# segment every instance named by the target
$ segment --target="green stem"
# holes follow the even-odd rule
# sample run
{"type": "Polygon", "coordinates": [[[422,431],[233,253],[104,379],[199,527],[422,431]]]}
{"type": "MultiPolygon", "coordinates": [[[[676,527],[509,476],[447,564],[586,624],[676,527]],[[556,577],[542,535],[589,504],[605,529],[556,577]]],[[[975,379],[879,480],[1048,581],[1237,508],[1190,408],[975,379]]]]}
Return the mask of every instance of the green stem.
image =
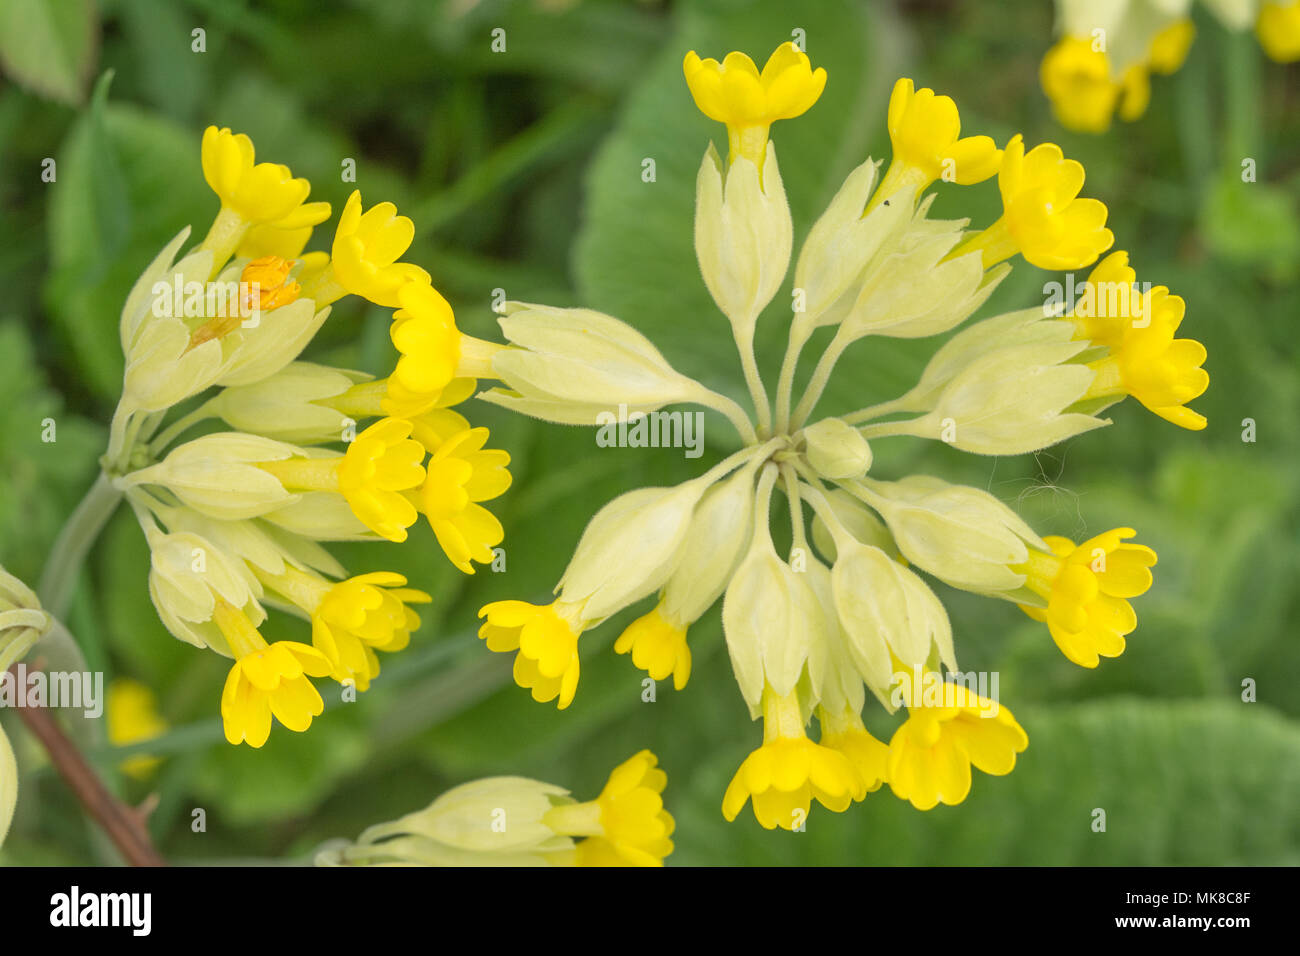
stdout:
{"type": "Polygon", "coordinates": [[[906,395],[895,399],[859,410],[843,417],[844,422],[852,425],[858,424],[896,412],[911,411],[907,406],[908,397],[906,395]]]}
{"type": "Polygon", "coordinates": [[[740,405],[730,398],[701,386],[700,392],[691,398],[695,403],[719,412],[727,417],[746,445],[752,445],[758,443],[758,437],[754,427],[746,416],[740,405]]]}
{"type": "Polygon", "coordinates": [[[102,472],[62,528],[47,559],[37,590],[43,606],[53,616],[60,619],[66,615],[78,576],[90,548],[117,507],[122,497],[122,492],[114,487],[109,477],[102,472]]]}
{"type": "Polygon", "coordinates": [[[757,366],[754,349],[754,334],[752,326],[745,334],[733,327],[736,342],[745,378],[757,416],[758,434],[765,438],[771,436],[771,409],[768,395],[757,366]]]}
{"type": "Polygon", "coordinates": [[[850,341],[847,337],[837,334],[819,360],[807,387],[791,419],[790,428],[797,429],[801,427],[813,410],[824,392],[834,368],[850,341]]]}
{"type": "Polygon", "coordinates": [[[811,336],[811,323],[795,321],[791,325],[787,348],[778,380],[777,393],[776,432],[783,434],[788,431],[790,420],[790,409],[792,401],[793,381],[801,351],[811,336]]]}

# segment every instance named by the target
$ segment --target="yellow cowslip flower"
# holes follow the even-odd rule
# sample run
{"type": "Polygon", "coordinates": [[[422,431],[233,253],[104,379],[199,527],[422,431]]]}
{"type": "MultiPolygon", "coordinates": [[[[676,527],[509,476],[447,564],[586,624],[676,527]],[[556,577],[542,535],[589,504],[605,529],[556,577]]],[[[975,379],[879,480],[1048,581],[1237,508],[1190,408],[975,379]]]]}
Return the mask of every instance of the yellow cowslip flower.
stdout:
{"type": "Polygon", "coordinates": [[[313,718],[323,712],[323,699],[307,677],[325,677],[333,668],[325,655],[311,646],[285,640],[268,645],[242,610],[218,598],[212,617],[226,639],[235,662],[230,671],[223,690],[221,707],[226,739],[233,744],[246,743],[259,749],[269,737],[273,716],[289,729],[299,733],[308,729],[313,718]]]}
{"type": "Polygon", "coordinates": [[[356,518],[374,533],[396,542],[405,541],[409,527],[419,518],[415,506],[401,493],[417,487],[425,480],[424,446],[410,437],[413,427],[410,421],[385,417],[365,429],[349,445],[345,454],[306,458],[298,457],[257,463],[258,467],[274,476],[287,491],[331,491],[343,495],[356,518]]]}
{"type": "Polygon", "coordinates": [[[255,163],[254,145],[245,134],[233,134],[230,129],[209,126],[202,136],[201,163],[205,180],[221,200],[222,208],[202,245],[214,251],[214,273],[246,238],[251,228],[263,224],[297,233],[325,221],[330,215],[330,205],[326,202],[306,203],[311,186],[305,178],[294,178],[286,165],[271,163],[255,163]]]}
{"type": "Polygon", "coordinates": [[[613,770],[599,796],[590,802],[558,805],[545,813],[541,821],[559,835],[587,837],[576,844],[574,860],[577,866],[598,867],[623,866],[661,866],[674,847],[670,838],[675,826],[672,816],[665,810],[661,795],[667,783],[666,773],[657,767],[658,759],[650,750],[643,750],[613,770]]]}
{"type": "Polygon", "coordinates": [[[1185,62],[1196,35],[1196,29],[1192,19],[1184,17],[1170,23],[1159,31],[1152,39],[1148,48],[1146,62],[1149,69],[1153,72],[1168,76],[1180,69],[1185,62]]]}
{"type": "Polygon", "coordinates": [[[817,710],[821,731],[819,745],[841,753],[846,757],[860,778],[860,785],[854,796],[855,801],[863,799],[866,794],[878,790],[888,778],[889,747],[867,731],[858,711],[848,709],[838,714],[829,712],[824,708],[817,710]]]}
{"type": "Polygon", "coordinates": [[[946,683],[943,687],[945,698],[940,706],[915,706],[909,709],[907,720],[895,732],[890,742],[888,781],[895,795],[908,801],[919,810],[930,810],[939,803],[956,806],[967,797],[971,784],[971,766],[994,776],[1006,775],[1014,768],[1016,756],[1028,747],[1027,735],[1008,709],[958,684],[946,683]]]}
{"type": "Polygon", "coordinates": [[[1047,601],[1046,609],[1020,605],[1021,609],[1033,619],[1047,623],[1052,638],[1068,659],[1081,666],[1095,669],[1101,657],[1118,657],[1126,647],[1125,636],[1136,628],[1137,617],[1128,599],[1147,592],[1153,581],[1150,569],[1158,560],[1152,548],[1124,542],[1137,532],[1128,528],[1116,528],[1076,545],[1064,537],[1050,536],[1043,538],[1052,550],[1051,554],[1031,549],[1027,563],[1011,569],[1026,575],[1026,587],[1047,601]]]}
{"type": "Polygon", "coordinates": [[[729,162],[742,155],[762,168],[770,127],[774,121],[800,116],[815,104],[824,89],[827,77],[824,68],[812,70],[808,56],[791,42],[785,42],[774,51],[760,72],[751,58],[738,50],[729,53],[721,63],[711,58],[701,59],[693,50],[686,55],[683,66],[686,81],[697,107],[708,117],[728,126],[729,162]]]}
{"type": "Polygon", "coordinates": [[[1066,128],[1079,132],[1102,133],[1109,129],[1121,88],[1112,78],[1109,60],[1105,52],[1094,48],[1092,41],[1077,36],[1064,36],[1046,52],[1040,66],[1040,83],[1051,103],[1054,116],[1066,128]]]}
{"type": "Polygon", "coordinates": [[[1108,348],[1118,347],[1137,312],[1141,311],[1143,301],[1135,287],[1137,272],[1129,265],[1128,252],[1119,250],[1108,255],[1097,264],[1081,287],[1082,292],[1072,311],[1064,317],[1076,326],[1075,339],[1086,339],[1108,348]]]}
{"type": "Polygon", "coordinates": [[[614,768],[598,798],[580,803],[563,787],[517,776],[490,777],[465,783],[442,794],[427,807],[396,820],[367,827],[356,842],[327,849],[316,857],[317,866],[657,866],[673,851],[674,818],[664,809],[662,794],[668,780],[653,752],[644,750],[614,768]]]}
{"type": "Polygon", "coordinates": [[[505,600],[484,605],[478,616],[487,620],[479,629],[479,638],[484,639],[489,650],[500,652],[518,651],[514,666],[514,678],[519,686],[531,690],[533,700],[547,702],[558,698],[557,707],[562,710],[569,706],[576,692],[580,670],[577,643],[584,626],[576,607],[560,602],[540,606],[517,600],[505,600]]]}
{"type": "Polygon", "coordinates": [[[389,337],[401,355],[387,383],[387,400],[394,414],[400,412],[407,416],[420,413],[434,406],[442,392],[455,375],[460,357],[462,335],[457,329],[452,308],[445,298],[427,283],[407,281],[396,294],[401,307],[394,315],[389,337]]]}
{"type": "Polygon", "coordinates": [[[914,187],[916,197],[931,183],[940,178],[966,185],[982,182],[998,172],[1002,153],[991,138],[983,135],[960,137],[960,116],[954,101],[948,96],[937,95],[929,88],[915,89],[911,78],[899,78],[893,88],[887,114],[887,125],[893,149],[892,162],[866,211],[902,188],[914,187]]]}
{"type": "MultiPolygon", "coordinates": [[[[275,224],[268,223],[251,226],[235,250],[235,256],[251,259],[256,259],[266,256],[276,256],[286,259],[299,259],[314,230],[312,226],[290,229],[279,228],[275,224]]],[[[328,253],[312,253],[318,260],[322,257],[328,262],[328,253]]]]}
{"type": "Polygon", "coordinates": [[[1288,63],[1300,60],[1300,0],[1283,3],[1267,0],[1260,7],[1255,27],[1257,36],[1266,54],[1277,62],[1288,63]]]}
{"type": "MultiPolygon", "coordinates": [[[[153,693],[145,684],[131,678],[117,678],[109,685],[106,705],[107,739],[111,745],[120,747],[147,741],[162,735],[169,727],[158,711],[157,701],[153,693]]],[[[119,766],[123,773],[136,779],[144,779],[151,775],[163,761],[159,758],[141,754],[125,759],[119,766]]]]}
{"type": "Polygon", "coordinates": [[[339,682],[352,681],[359,691],[365,691],[380,669],[376,651],[395,652],[404,649],[409,642],[411,633],[420,627],[420,617],[409,605],[432,601],[426,592],[405,587],[407,578],[394,572],[374,572],[355,576],[341,582],[331,582],[287,564],[282,575],[263,574],[261,578],[311,618],[313,646],[329,659],[333,667],[330,677],[339,682]]]}
{"type": "Polygon", "coordinates": [[[1084,398],[1132,395],[1153,413],[1183,428],[1199,432],[1207,426],[1207,418],[1185,407],[1185,403],[1199,397],[1208,388],[1209,376],[1202,366],[1207,357],[1205,346],[1195,339],[1175,339],[1174,335],[1185,314],[1185,301],[1160,285],[1142,297],[1143,325],[1137,326],[1136,319],[1126,322],[1123,339],[1111,348],[1110,355],[1088,364],[1097,374],[1084,398]]]}
{"type": "Polygon", "coordinates": [[[414,238],[414,224],[409,218],[397,214],[396,206],[390,202],[381,202],[363,213],[360,190],[353,190],[342,211],[332,247],[331,267],[335,281],[348,292],[362,297],[380,306],[395,308],[399,306],[398,291],[409,282],[430,283],[430,275],[419,266],[396,261],[406,252],[414,238]]]}
{"type": "Polygon", "coordinates": [[[1113,233],[1105,227],[1108,210],[1099,200],[1077,198],[1086,177],[1081,163],[1065,159],[1059,145],[1044,143],[1025,153],[1022,136],[1018,134],[1006,145],[999,174],[999,186],[1005,212],[992,226],[968,239],[949,254],[948,259],[981,249],[985,269],[1019,252],[1032,265],[1051,270],[1080,268],[1091,263],[1114,243],[1113,233]]]}
{"type": "Polygon", "coordinates": [[[751,802],[755,816],[764,829],[802,829],[813,799],[834,812],[843,812],[863,791],[863,778],[841,751],[814,742],[807,737],[797,692],[782,698],[769,688],[763,694],[764,742],[746,758],[728,786],[722,804],[723,815],[729,821],[734,820],[747,801],[751,802]]]}
{"type": "Polygon", "coordinates": [[[665,612],[665,602],[661,601],[651,611],[637,619],[624,630],[614,645],[615,652],[621,654],[631,653],[634,664],[655,681],[664,680],[671,675],[676,689],[682,691],[689,679],[692,663],[692,657],[687,641],[687,624],[675,623],[665,612]]]}
{"type": "Polygon", "coordinates": [[[493,558],[493,549],[505,536],[499,520],[479,503],[498,497],[508,489],[512,480],[508,467],[511,457],[505,450],[484,448],[490,432],[486,427],[471,428],[463,417],[446,409],[435,409],[412,420],[414,435],[431,453],[422,486],[414,496],[447,557],[463,573],[474,574],[472,562],[489,563],[493,558]]]}

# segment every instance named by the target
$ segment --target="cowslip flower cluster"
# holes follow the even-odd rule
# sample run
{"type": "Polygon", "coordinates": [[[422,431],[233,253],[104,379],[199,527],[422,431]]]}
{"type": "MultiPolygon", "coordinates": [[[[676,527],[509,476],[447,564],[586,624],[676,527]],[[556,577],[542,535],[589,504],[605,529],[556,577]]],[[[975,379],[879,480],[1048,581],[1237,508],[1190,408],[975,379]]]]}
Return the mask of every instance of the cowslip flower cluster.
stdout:
{"type": "Polygon", "coordinates": [[[1059,122],[1068,129],[1099,134],[1108,130],[1116,112],[1123,121],[1133,121],[1144,115],[1150,100],[1150,75],[1173,73],[1182,67],[1195,36],[1195,28],[1188,14],[1192,0],[1177,0],[1157,6],[1136,0],[1104,5],[1062,0],[1057,4],[1059,41],[1045,54],[1040,67],[1040,82],[1059,122]]]}
{"type": "Polygon", "coordinates": [[[942,441],[967,453],[1026,454],[1111,423],[1099,413],[1130,395],[1162,417],[1193,430],[1206,423],[1185,405],[1207,387],[1200,343],[1175,337],[1185,305],[1166,288],[1139,288],[1125,252],[1111,253],[1091,271],[1081,299],[988,318],[959,332],[938,349],[914,388],[900,398],[833,418],[812,415],[845,349],[869,335],[913,339],[948,333],[969,318],[1008,273],[1015,255],[1045,269],[1074,270],[1094,264],[1113,244],[1104,203],[1080,196],[1085,170],[1054,145],[964,135],[954,101],[901,78],[893,89],[887,119],[894,155],[886,173],[870,159],[852,171],[808,236],[794,263],[795,312],[789,321],[789,347],[771,399],[753,352],[755,325],[783,283],[792,257],[792,227],[770,123],[812,108],[827,79],[804,54],[786,43],[761,70],[741,52],[719,61],[686,56],[686,83],[702,113],[727,125],[728,157],[707,147],[697,179],[695,242],[702,279],[731,327],[754,412],[676,371],[647,339],[620,319],[589,310],[507,302],[500,323],[510,346],[492,355],[492,372],[503,384],[480,397],[546,421],[591,425],[610,412],[650,413],[672,404],[695,403],[726,415],[744,446],[700,475],[676,486],[640,488],[616,497],[592,517],[549,605],[503,600],[483,607],[480,634],[491,651],[514,654],[514,679],[537,700],[568,708],[580,686],[580,638],[612,615],[646,600],[648,607],[614,643],[651,677],[685,687],[692,672],[688,630],[718,601],[733,671],[751,717],[763,721],[763,742],[741,765],[721,801],[724,816],[734,819],[748,801],[763,827],[798,828],[814,800],[837,812],[884,785],[919,809],[961,802],[970,790],[972,769],[1006,775],[1028,738],[1009,710],[960,680],[949,616],[922,575],[1021,606],[1073,662],[1089,668],[1120,653],[1137,622],[1130,601],[1150,588],[1156,555],[1124,527],[1078,542],[1041,536],[992,494],[924,474],[888,480],[871,474],[873,441],[904,435],[942,441]],[[1003,214],[984,229],[930,217],[930,183],[972,184],[996,178],[1003,214]],[[861,716],[867,691],[903,720],[887,743],[870,735],[861,716]],[[821,327],[834,331],[798,402],[793,393],[801,351],[821,327]],[[789,499],[791,549],[778,551],[769,516],[777,488],[789,499]]]}
{"type": "Polygon", "coordinates": [[[509,487],[508,453],[486,447],[488,429],[475,427],[450,407],[470,397],[498,347],[459,332],[451,308],[422,268],[400,260],[414,239],[414,223],[385,201],[364,210],[359,190],[346,201],[329,252],[304,252],[314,228],[330,218],[329,203],[307,201],[311,186],[282,165],[256,161],[250,138],[211,126],[202,136],[202,174],[220,200],[220,210],[202,242],[182,254],[190,229],[178,234],[140,275],[121,312],[121,341],[126,360],[123,390],[103,464],[107,478],[132,506],[151,549],[150,594],[162,621],[178,639],[233,659],[220,704],[227,740],[259,748],[268,738],[273,720],[301,732],[323,711],[323,699],[310,679],[327,677],[363,692],[380,672],[379,654],[402,650],[421,621],[412,606],[430,600],[397,573],[379,571],[351,577],[321,542],[351,540],[403,540],[423,515],[451,563],[465,573],[491,559],[503,528],[483,504],[509,487]],[[332,304],[350,294],[393,311],[391,338],[399,357],[386,379],[298,359],[330,314],[332,304]],[[270,604],[310,621],[310,642],[265,640],[259,630],[270,604]],[[194,426],[216,422],[218,429],[178,443],[194,426]]]}
{"type": "Polygon", "coordinates": [[[661,796],[668,780],[654,754],[645,749],[614,769],[598,797],[580,803],[561,787],[522,777],[498,777],[482,779],[451,789],[423,810],[365,830],[356,842],[323,850],[316,858],[317,866],[660,866],[673,849],[674,818],[665,810],[661,796]]]}

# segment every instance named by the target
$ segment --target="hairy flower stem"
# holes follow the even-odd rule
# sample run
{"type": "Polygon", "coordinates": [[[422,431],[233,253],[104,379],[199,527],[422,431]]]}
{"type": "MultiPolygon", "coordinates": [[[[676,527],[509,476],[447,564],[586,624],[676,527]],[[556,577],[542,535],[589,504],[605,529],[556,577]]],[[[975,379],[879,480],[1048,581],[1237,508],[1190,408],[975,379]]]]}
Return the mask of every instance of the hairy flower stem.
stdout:
{"type": "Polygon", "coordinates": [[[122,492],[114,486],[108,476],[101,472],[93,485],[63,526],[46,561],[37,589],[43,607],[53,616],[60,619],[66,615],[78,576],[90,548],[121,501],[122,492]]]}
{"type": "Polygon", "coordinates": [[[851,341],[838,333],[819,360],[807,388],[793,414],[790,425],[792,429],[800,428],[812,412],[823,393],[837,362],[851,341]]]}
{"type": "Polygon", "coordinates": [[[775,428],[778,434],[784,434],[788,432],[790,424],[790,407],[792,402],[793,382],[799,358],[812,333],[812,323],[795,321],[791,325],[788,344],[778,381],[777,392],[777,404],[775,428]]]}
{"type": "Polygon", "coordinates": [[[752,327],[745,335],[737,330],[735,338],[745,377],[756,412],[759,438],[772,437],[772,420],[770,402],[757,365],[754,349],[754,337],[752,327]]]}

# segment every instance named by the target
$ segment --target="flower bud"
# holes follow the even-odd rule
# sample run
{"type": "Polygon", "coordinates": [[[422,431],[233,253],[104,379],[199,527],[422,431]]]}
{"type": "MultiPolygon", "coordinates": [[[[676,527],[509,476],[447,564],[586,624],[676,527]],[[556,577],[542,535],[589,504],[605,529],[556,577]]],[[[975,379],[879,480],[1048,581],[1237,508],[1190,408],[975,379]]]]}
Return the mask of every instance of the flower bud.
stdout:
{"type": "Polygon", "coordinates": [[[851,340],[872,334],[904,338],[923,337],[943,333],[963,321],[981,306],[1011,268],[1005,264],[985,273],[980,256],[971,254],[945,259],[961,238],[967,220],[948,221],[927,219],[933,195],[921,203],[903,235],[893,249],[876,257],[867,269],[855,299],[842,323],[842,333],[851,340]]]}
{"type": "Polygon", "coordinates": [[[950,622],[940,601],[919,577],[876,547],[857,543],[845,536],[837,539],[838,554],[831,572],[835,607],[848,639],[849,653],[867,685],[873,689],[889,687],[894,669],[894,658],[908,669],[923,667],[934,654],[950,669],[956,669],[950,622]]]}
{"type": "Polygon", "coordinates": [[[755,535],[755,542],[737,570],[726,590],[722,615],[725,636],[737,682],[754,718],[759,714],[765,686],[782,697],[792,694],[808,663],[816,630],[822,626],[822,611],[804,575],[795,571],[775,553],[764,522],[755,535]]]}
{"type": "Polygon", "coordinates": [[[879,163],[869,159],[850,173],[827,209],[811,229],[804,243],[795,269],[794,288],[804,292],[804,311],[817,326],[834,323],[843,317],[845,310],[832,308],[846,293],[853,298],[844,306],[852,304],[865,267],[882,251],[893,248],[911,218],[911,203],[903,201],[878,206],[864,217],[863,211],[877,181],[879,163]]]}
{"type": "Polygon", "coordinates": [[[939,438],[963,451],[993,455],[1012,455],[1035,451],[1110,422],[1088,414],[1068,413],[1064,410],[1083,398],[1095,376],[1092,368],[1067,361],[1088,347],[1088,342],[1069,342],[1058,344],[1013,346],[982,356],[956,375],[939,394],[933,411],[916,422],[912,434],[939,438]]]}
{"type": "Polygon", "coordinates": [[[910,562],[954,587],[981,592],[1012,591],[1024,584],[1024,576],[1011,571],[1009,565],[1025,563],[1029,547],[1047,552],[1046,543],[1018,516],[995,497],[977,488],[951,484],[930,476],[918,475],[894,482],[866,481],[858,491],[885,519],[900,551],[910,562]]]}
{"type": "Polygon", "coordinates": [[[267,616],[257,600],[261,595],[261,585],[243,563],[204,537],[188,532],[164,533],[155,528],[146,528],[146,535],[151,551],[149,593],[161,620],[174,637],[200,648],[208,647],[231,657],[228,643],[213,618],[217,599],[243,611],[255,627],[267,616]]]}
{"type": "Polygon", "coordinates": [[[362,379],[361,375],[306,362],[293,362],[271,376],[256,383],[223,389],[207,403],[207,409],[237,430],[255,433],[284,442],[308,444],[341,440],[348,417],[340,412],[316,401],[337,396],[362,379]]]}
{"type": "Polygon", "coordinates": [[[828,479],[837,480],[860,477],[868,471],[872,462],[872,453],[869,445],[857,429],[838,418],[828,418],[804,428],[805,454],[808,462],[819,474],[828,479]]]}
{"type": "Polygon", "coordinates": [[[779,171],[774,144],[768,143],[761,173],[753,161],[741,155],[725,168],[712,143],[706,152],[697,177],[697,199],[695,225],[695,246],[703,279],[717,305],[738,331],[752,333],[757,317],[780,288],[788,269],[792,246],[792,220],[779,171]]]}
{"type": "Polygon", "coordinates": [[[557,588],[562,602],[582,605],[585,620],[599,620],[659,589],[675,567],[697,503],[708,485],[698,479],[672,487],[641,488],[621,495],[603,507],[590,521],[557,588]]]}
{"type": "Polygon", "coordinates": [[[294,447],[270,439],[238,432],[223,432],[200,437],[177,447],[162,462],[131,473],[118,481],[125,489],[142,484],[156,484],[167,488],[185,504],[212,517],[229,520],[259,516],[297,500],[275,477],[257,466],[257,462],[287,459],[296,454],[294,447]]]}
{"type": "Polygon", "coordinates": [[[1042,308],[1033,308],[996,316],[974,324],[957,333],[936,351],[926,366],[918,383],[898,405],[901,410],[929,411],[939,393],[958,373],[978,359],[1002,348],[1019,345],[1060,344],[1071,341],[1074,331],[1069,323],[1045,319],[1042,308]]]}
{"type": "MultiPolygon", "coordinates": [[[[377,842],[400,836],[420,837],[437,844],[429,850],[444,848],[477,853],[521,854],[561,849],[571,846],[571,840],[559,836],[541,820],[555,805],[573,802],[564,788],[527,778],[502,776],[478,780],[450,789],[424,809],[391,822],[370,827],[360,837],[359,843],[381,853],[387,844],[377,842]]],[[[433,862],[413,859],[408,862],[433,862]]]]}
{"type": "Polygon", "coordinates": [[[510,302],[499,321],[505,335],[517,347],[501,349],[492,355],[492,368],[509,390],[493,389],[478,396],[486,401],[512,406],[550,421],[594,423],[596,413],[625,405],[630,409],[653,410],[668,404],[688,401],[701,387],[691,379],[675,371],[653,344],[629,325],[602,313],[584,309],[561,309],[510,302]],[[522,398],[528,407],[518,407],[522,398]]]}
{"type": "Polygon", "coordinates": [[[664,587],[663,603],[665,615],[672,621],[688,624],[697,620],[723,594],[752,531],[754,498],[754,474],[751,468],[743,468],[708,490],[694,511],[680,554],[680,559],[664,587]]]}

